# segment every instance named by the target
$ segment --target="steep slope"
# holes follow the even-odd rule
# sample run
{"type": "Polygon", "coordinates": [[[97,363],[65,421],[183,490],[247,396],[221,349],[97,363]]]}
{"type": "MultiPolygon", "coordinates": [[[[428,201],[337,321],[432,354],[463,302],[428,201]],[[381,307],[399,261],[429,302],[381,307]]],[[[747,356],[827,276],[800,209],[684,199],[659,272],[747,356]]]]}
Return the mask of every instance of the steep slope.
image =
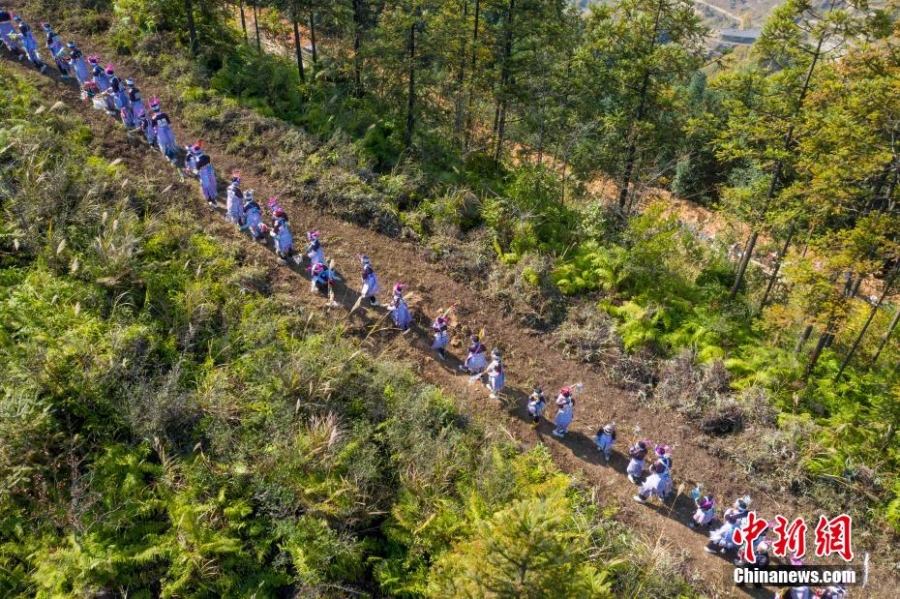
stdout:
{"type": "MultiPolygon", "coordinates": [[[[464,409],[496,422],[496,430],[525,444],[546,443],[562,470],[582,475],[595,487],[597,498],[652,541],[685,558],[693,578],[712,594],[732,594],[728,563],[703,553],[704,536],[686,526],[693,508],[686,493],[696,481],[703,481],[724,503],[748,492],[755,496],[754,506],[766,514],[813,515],[813,510],[787,498],[759,495],[752,481],[730,461],[712,456],[697,440],[694,431],[680,419],[644,404],[638,398],[608,384],[604,374],[566,359],[547,336],[534,336],[497,310],[488,299],[450,278],[439,266],[426,261],[423,249],[352,225],[308,208],[277,181],[267,180],[264,169],[212,147],[208,150],[220,175],[240,169],[248,186],[256,189],[258,199],[278,194],[290,215],[295,236],[314,227],[323,232],[327,257],[334,258],[344,279],[336,293],[342,307],[331,311],[330,318],[347,321],[351,331],[365,339],[372,352],[384,359],[413,360],[421,377],[446,389],[465,401],[464,409]],[[428,316],[457,301],[459,326],[454,335],[459,342],[465,330],[486,329],[487,344],[503,348],[508,369],[508,385],[503,402],[491,402],[482,388],[472,385],[456,371],[458,360],[437,361],[429,347],[428,316]],[[639,506],[631,500],[634,490],[623,474],[626,461],[620,452],[629,441],[629,429],[640,423],[642,435],[674,446],[676,486],[684,491],[665,505],[639,506]],[[384,308],[362,310],[347,316],[356,299],[357,265],[355,255],[369,254],[385,286],[399,280],[409,283],[419,320],[417,328],[405,337],[388,328],[384,308]],[[564,442],[551,436],[549,422],[532,431],[525,420],[524,404],[531,385],[539,382],[551,393],[564,384],[583,381],[586,391],[579,399],[574,427],[564,442]],[[614,460],[606,466],[590,440],[598,425],[609,420],[616,420],[622,433],[614,460]]],[[[91,123],[109,159],[122,158],[135,175],[167,168],[162,157],[126,140],[124,132],[104,115],[81,103],[73,86],[29,75],[46,90],[46,98],[61,99],[91,123]]],[[[248,260],[270,265],[277,292],[291,295],[305,310],[321,310],[323,299],[308,292],[308,280],[302,269],[277,266],[271,251],[244,238],[248,260]]],[[[197,217],[207,222],[211,233],[231,238],[242,235],[232,226],[203,207],[196,188],[176,182],[173,171],[173,192],[195,207],[197,217]]],[[[180,141],[202,137],[202,132],[185,130],[176,123],[174,129],[180,141]]],[[[462,351],[457,345],[452,351],[458,357],[462,351]]],[[[177,111],[169,111],[178,121],[177,111]]]]}

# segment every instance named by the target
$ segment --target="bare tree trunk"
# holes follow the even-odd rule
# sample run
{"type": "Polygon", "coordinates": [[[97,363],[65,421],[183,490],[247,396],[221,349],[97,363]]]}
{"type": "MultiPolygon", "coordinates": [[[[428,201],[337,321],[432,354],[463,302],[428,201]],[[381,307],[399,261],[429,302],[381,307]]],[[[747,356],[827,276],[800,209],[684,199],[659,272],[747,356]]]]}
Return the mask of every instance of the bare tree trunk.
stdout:
{"type": "Polygon", "coordinates": [[[813,330],[813,325],[809,324],[805,328],[794,349],[794,353],[795,355],[800,353],[808,340],[813,330]]]}
{"type": "Polygon", "coordinates": [[[496,144],[494,158],[495,164],[499,165],[504,140],[508,106],[508,87],[510,79],[513,31],[512,33],[513,17],[516,6],[515,0],[509,0],[506,18],[505,38],[501,71],[500,90],[495,118],[496,144]]]}
{"type": "Polygon", "coordinates": [[[261,41],[259,23],[259,19],[258,2],[254,1],[253,7],[254,11],[254,20],[256,40],[257,50],[261,53],[261,41]]]}
{"type": "Polygon", "coordinates": [[[408,74],[408,101],[406,121],[405,147],[408,151],[412,144],[415,116],[416,91],[415,84],[415,41],[416,29],[418,22],[416,21],[410,25],[408,43],[408,57],[409,61],[408,74]]]}
{"type": "Polygon", "coordinates": [[[793,224],[790,225],[788,234],[774,265],[772,274],[760,304],[759,312],[761,313],[765,307],[771,293],[777,281],[781,266],[788,250],[793,237],[795,228],[793,224]]]}
{"type": "Polygon", "coordinates": [[[818,341],[810,357],[810,360],[806,367],[805,374],[807,377],[811,375],[821,355],[827,344],[829,338],[831,334],[828,332],[823,332],[820,336],[818,341]]]}
{"type": "Polygon", "coordinates": [[[297,13],[297,7],[295,6],[292,15],[292,20],[295,46],[299,77],[302,83],[305,83],[305,76],[300,39],[299,27],[297,13]]]}
{"type": "Polygon", "coordinates": [[[811,375],[819,360],[824,349],[830,347],[836,336],[835,330],[837,317],[833,311],[830,314],[824,330],[820,335],[818,342],[811,355],[810,360],[806,368],[806,376],[811,375]]]}
{"type": "MultiPolygon", "coordinates": [[[[628,202],[629,193],[637,151],[637,141],[633,136],[634,123],[639,122],[643,119],[650,80],[650,71],[648,70],[643,79],[640,94],[640,102],[634,119],[629,127],[629,144],[624,165],[622,182],[619,194],[618,203],[620,210],[624,211],[628,202]]],[[[657,21],[659,17],[657,14],[657,21]]]]}
{"type": "Polygon", "coordinates": [[[811,226],[809,234],[806,239],[804,243],[803,248],[800,254],[800,258],[805,258],[808,251],[810,242],[815,231],[815,229],[811,226]]]}
{"type": "Polygon", "coordinates": [[[537,155],[537,165],[542,165],[545,138],[546,118],[546,103],[547,105],[546,95],[543,95],[541,103],[541,115],[538,140],[537,155]]]}
{"type": "Polygon", "coordinates": [[[194,19],[193,6],[192,0],[185,0],[185,6],[187,17],[187,21],[189,33],[191,55],[196,56],[198,52],[198,40],[196,26],[194,19]]]}
{"type": "Polygon", "coordinates": [[[363,20],[361,0],[353,0],[354,16],[354,73],[355,93],[357,97],[362,97],[363,91],[361,77],[361,60],[360,55],[363,20]]]}
{"type": "MultiPolygon", "coordinates": [[[[465,70],[467,59],[467,50],[466,37],[463,35],[463,41],[460,48],[459,62],[456,81],[457,88],[456,106],[454,126],[454,135],[458,144],[463,151],[465,148],[465,140],[464,125],[466,116],[465,113],[465,70]]],[[[463,23],[467,23],[468,13],[469,0],[461,0],[462,4],[462,13],[463,23]]]]}
{"type": "MultiPolygon", "coordinates": [[[[898,177],[900,177],[900,171],[896,170],[896,161],[892,160],[885,168],[885,171],[879,179],[875,193],[876,197],[871,201],[869,206],[866,211],[867,215],[878,203],[878,216],[881,217],[889,207],[891,199],[898,184],[898,177]],[[881,196],[881,189],[889,176],[890,178],[885,194],[881,196]],[[893,170],[893,177],[890,176],[893,170]]],[[[849,293],[849,297],[856,297],[863,281],[863,276],[859,275],[856,279],[849,293]]],[[[867,254],[867,259],[874,259],[878,246],[874,244],[867,254]]]]}
{"type": "MultiPolygon", "coordinates": [[[[811,78],[822,52],[822,47],[827,36],[823,33],[818,39],[816,50],[813,54],[812,59],[799,94],[793,115],[794,119],[799,115],[810,86],[811,78]]],[[[758,240],[759,234],[758,230],[754,230],[745,248],[744,256],[740,264],[736,278],[730,293],[730,301],[735,299],[743,281],[750,258],[758,240]]],[[[778,187],[784,164],[780,158],[775,164],[770,182],[764,202],[759,214],[759,220],[764,219],[778,187]]],[[[793,139],[794,125],[790,124],[784,136],[783,149],[790,152],[793,139]]],[[[832,0],[830,8],[833,8],[836,0],[832,0]]]]}
{"type": "Polygon", "coordinates": [[[894,316],[886,332],[883,336],[881,341],[872,361],[872,367],[874,367],[879,358],[891,337],[898,324],[900,324],[900,306],[896,306],[894,316]]]}
{"type": "Polygon", "coordinates": [[[503,147],[505,140],[505,133],[508,109],[506,100],[504,101],[500,108],[497,132],[497,136],[494,159],[495,164],[499,165],[502,155],[503,147]]]}
{"type": "Polygon", "coordinates": [[[316,38],[315,17],[315,12],[311,10],[309,14],[309,28],[310,32],[311,50],[313,66],[317,64],[317,42],[316,38]]]}
{"type": "Polygon", "coordinates": [[[875,317],[885,298],[890,291],[895,281],[899,269],[896,265],[890,277],[890,278],[885,284],[884,288],[880,297],[872,308],[868,317],[865,323],[844,359],[842,361],[839,370],[834,379],[835,381],[839,381],[846,368],[857,350],[871,323],[875,317]]]}
{"type": "Polygon", "coordinates": [[[474,79],[476,76],[478,42],[480,19],[480,12],[481,0],[475,0],[474,9],[474,19],[472,43],[470,79],[470,85],[468,97],[468,107],[466,113],[466,117],[464,149],[469,147],[470,140],[473,123],[474,79]]]}
{"type": "Polygon", "coordinates": [[[744,279],[747,268],[750,261],[752,252],[755,247],[759,234],[757,231],[753,231],[748,241],[742,249],[742,256],[739,264],[737,276],[730,293],[730,299],[733,300],[736,296],[744,279]]]}
{"type": "MultiPolygon", "coordinates": [[[[619,193],[618,204],[621,211],[625,210],[628,199],[629,191],[633,174],[634,165],[636,160],[637,142],[634,136],[635,124],[642,121],[646,107],[646,103],[651,79],[651,72],[648,66],[644,72],[639,95],[639,103],[636,113],[629,123],[627,133],[629,143],[623,170],[622,182],[619,193]]],[[[652,38],[650,42],[650,51],[652,52],[656,45],[659,37],[659,28],[663,5],[661,0],[657,7],[652,38]]]]}
{"type": "Polygon", "coordinates": [[[241,23],[244,36],[246,43],[248,40],[248,35],[243,0],[240,0],[239,6],[241,23]]]}

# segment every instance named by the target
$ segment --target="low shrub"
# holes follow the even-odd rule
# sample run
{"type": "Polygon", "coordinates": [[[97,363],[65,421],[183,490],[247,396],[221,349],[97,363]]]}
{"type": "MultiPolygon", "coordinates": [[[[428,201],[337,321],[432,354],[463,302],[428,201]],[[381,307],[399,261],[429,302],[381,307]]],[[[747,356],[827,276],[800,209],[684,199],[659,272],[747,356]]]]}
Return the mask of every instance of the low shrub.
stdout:
{"type": "Polygon", "coordinates": [[[576,214],[561,202],[559,195],[559,182],[553,172],[538,166],[523,166],[510,173],[499,195],[484,197],[483,220],[495,233],[501,254],[510,253],[519,257],[530,251],[539,251],[546,254],[560,254],[566,250],[576,230],[576,214]]]}
{"type": "Polygon", "coordinates": [[[566,357],[598,366],[619,360],[622,354],[622,344],[616,333],[613,321],[604,313],[589,306],[583,305],[570,310],[566,319],[556,332],[557,342],[566,357]]]}
{"type": "Polygon", "coordinates": [[[488,277],[486,289],[487,293],[499,303],[507,313],[515,315],[521,324],[532,329],[545,331],[549,328],[557,325],[565,318],[566,308],[562,296],[551,279],[552,259],[529,254],[513,266],[498,265],[493,268],[488,277]]]}

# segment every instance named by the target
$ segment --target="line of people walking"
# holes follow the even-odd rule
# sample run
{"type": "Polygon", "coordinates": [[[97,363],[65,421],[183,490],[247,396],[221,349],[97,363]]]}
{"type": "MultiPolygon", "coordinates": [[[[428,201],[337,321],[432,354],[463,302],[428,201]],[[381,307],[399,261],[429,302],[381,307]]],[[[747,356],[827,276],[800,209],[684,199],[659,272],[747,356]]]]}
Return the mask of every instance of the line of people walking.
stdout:
{"type": "MultiPolygon", "coordinates": [[[[202,198],[212,210],[219,207],[219,188],[215,169],[201,142],[185,147],[183,165],[169,115],[163,112],[159,98],[151,98],[146,109],[140,90],[131,78],[120,80],[112,63],[103,68],[98,56],[85,56],[73,41],[64,44],[49,23],[40,23],[47,39],[45,43],[63,80],[75,78],[85,101],[119,119],[129,133],[142,132],[149,147],[156,149],[174,165],[179,176],[189,176],[198,180],[202,198]]],[[[307,231],[304,253],[296,252],[289,218],[278,197],[268,198],[265,211],[256,199],[254,190],[243,190],[241,173],[232,171],[226,190],[224,217],[257,242],[271,242],[280,263],[301,265],[306,257],[309,261],[310,291],[326,297],[326,307],[336,307],[335,284],[342,279],[325,256],[322,233],[318,230],[307,231]]],[[[640,428],[636,426],[634,439],[627,451],[626,478],[639,488],[633,500],[644,505],[653,499],[665,502],[674,492],[672,448],[665,444],[654,444],[648,439],[639,439],[640,428]]],[[[744,525],[749,512],[750,497],[740,498],[717,519],[715,498],[699,485],[691,492],[696,508],[690,523],[691,527],[711,529],[706,550],[712,553],[740,553],[741,547],[734,542],[734,531],[744,525]]],[[[506,383],[505,365],[499,347],[488,350],[483,329],[472,337],[458,370],[469,376],[469,383],[482,382],[492,399],[500,399],[506,383]]],[[[0,38],[12,57],[21,61],[26,59],[42,73],[47,71],[31,28],[19,17],[0,7],[0,38]]],[[[577,395],[584,391],[583,383],[561,387],[554,402],[556,407],[551,434],[558,439],[565,438],[574,420],[577,395]]],[[[382,289],[371,259],[363,254],[357,256],[360,267],[359,295],[351,313],[364,302],[371,308],[379,307],[378,296],[382,289]]],[[[403,333],[408,332],[414,321],[405,292],[409,286],[398,281],[392,288],[387,310],[393,325],[403,333]]],[[[451,341],[451,316],[457,306],[453,304],[439,312],[431,323],[432,347],[440,361],[445,361],[451,341]]],[[[617,438],[617,423],[609,422],[599,427],[593,439],[598,451],[609,464],[617,438]]],[[[528,398],[526,409],[532,428],[537,428],[543,419],[548,403],[544,390],[538,385],[528,398]]],[[[767,545],[761,534],[753,552],[760,561],[768,561],[767,545]]]]}

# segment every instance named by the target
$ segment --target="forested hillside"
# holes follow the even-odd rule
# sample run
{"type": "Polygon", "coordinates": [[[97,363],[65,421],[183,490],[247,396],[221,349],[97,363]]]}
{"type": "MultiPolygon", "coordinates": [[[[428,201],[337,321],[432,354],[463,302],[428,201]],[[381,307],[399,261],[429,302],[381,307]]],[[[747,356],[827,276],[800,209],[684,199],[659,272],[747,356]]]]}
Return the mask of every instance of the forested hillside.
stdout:
{"type": "MultiPolygon", "coordinates": [[[[580,12],[569,0],[302,0],[252,4],[164,0],[34,1],[8,3],[34,24],[49,19],[62,35],[137,76],[147,98],[157,93],[185,128],[239,161],[289,199],[411,246],[428,268],[466,286],[480,301],[452,331],[462,341],[497,315],[511,316],[512,333],[500,335],[511,371],[505,411],[523,415],[526,386],[574,383],[547,379],[538,360],[515,363],[517,344],[540,344],[548,358],[589,366],[628,399],[582,403],[586,427],[611,414],[632,424],[641,409],[685,443],[676,453],[676,483],[714,482],[808,513],[851,514],[859,553],[872,550],[882,582],[890,577],[900,523],[900,347],[895,285],[900,267],[896,135],[900,114],[896,13],[836,2],[826,7],[793,0],[774,10],[752,52],[737,58],[707,56],[703,27],[689,2],[622,0],[580,12]]],[[[591,479],[549,447],[497,431],[491,413],[473,413],[455,391],[424,382],[435,363],[379,353],[382,322],[305,309],[281,283],[279,271],[225,236],[157,154],[137,159],[137,140],[117,163],[105,137],[126,138],[121,126],[96,130],[16,61],[0,63],[0,279],[0,412],[0,593],[12,596],[629,596],[674,596],[715,592],[709,575],[684,576],[641,539],[639,517],[622,526],[616,496],[599,497],[591,479]]],[[[453,303],[435,281],[407,281],[434,306],[453,303]]]]}
{"type": "Polygon", "coordinates": [[[5,65],[1,65],[4,214],[2,255],[2,446],[0,468],[3,477],[0,588],[3,596],[239,596],[456,595],[489,585],[538,595],[607,596],[612,589],[679,588],[679,581],[656,580],[648,565],[617,557],[639,541],[603,516],[584,486],[559,472],[541,448],[522,453],[514,444],[484,439],[480,424],[466,419],[440,390],[422,383],[404,365],[370,359],[340,326],[303,312],[272,289],[268,269],[248,262],[238,247],[221,242],[165,191],[166,176],[134,181],[126,168],[86,149],[97,142],[89,128],[59,104],[46,111],[40,93],[5,65]]]}

